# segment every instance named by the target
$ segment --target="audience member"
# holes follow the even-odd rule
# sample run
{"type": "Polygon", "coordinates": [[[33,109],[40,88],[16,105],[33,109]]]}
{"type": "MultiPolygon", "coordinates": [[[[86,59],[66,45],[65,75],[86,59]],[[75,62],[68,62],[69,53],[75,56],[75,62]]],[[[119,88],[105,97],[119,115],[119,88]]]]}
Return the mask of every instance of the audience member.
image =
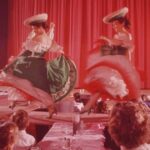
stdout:
{"type": "Polygon", "coordinates": [[[81,94],[78,92],[77,92],[73,94],[74,98],[75,101],[81,103],[83,103],[85,106],[86,104],[89,100],[90,99],[90,95],[88,94],[81,94]]]}
{"type": "Polygon", "coordinates": [[[150,108],[150,100],[148,96],[149,95],[143,94],[142,93],[141,98],[144,103],[145,105],[146,103],[146,106],[150,108]]]}
{"type": "Polygon", "coordinates": [[[107,106],[106,101],[100,100],[98,100],[96,104],[95,112],[98,113],[107,113],[107,106]]]}
{"type": "Polygon", "coordinates": [[[104,147],[108,149],[109,150],[109,149],[112,150],[120,150],[120,148],[115,142],[110,135],[110,133],[108,131],[108,126],[105,126],[103,133],[105,137],[104,147]]]}
{"type": "Polygon", "coordinates": [[[0,125],[0,150],[13,150],[13,148],[15,144],[17,137],[18,128],[16,124],[12,122],[6,122],[0,125]]]}
{"type": "Polygon", "coordinates": [[[121,150],[150,150],[150,144],[148,144],[150,139],[150,131],[149,120],[147,112],[144,107],[143,104],[139,103],[131,102],[124,102],[120,103],[117,103],[114,107],[111,114],[110,120],[108,125],[109,129],[108,129],[111,136],[114,140],[121,150]]]}
{"type": "Polygon", "coordinates": [[[82,94],[78,92],[76,92],[73,94],[74,100],[74,111],[76,112],[80,112],[84,107],[86,105],[90,98],[90,95],[88,94],[82,94]]]}
{"type": "Polygon", "coordinates": [[[29,117],[27,112],[23,110],[19,110],[16,112],[15,113],[12,118],[13,122],[15,122],[17,125],[19,129],[18,135],[18,139],[15,146],[18,147],[27,147],[31,146],[35,144],[35,138],[31,135],[26,132],[26,130],[29,124],[29,117]]]}

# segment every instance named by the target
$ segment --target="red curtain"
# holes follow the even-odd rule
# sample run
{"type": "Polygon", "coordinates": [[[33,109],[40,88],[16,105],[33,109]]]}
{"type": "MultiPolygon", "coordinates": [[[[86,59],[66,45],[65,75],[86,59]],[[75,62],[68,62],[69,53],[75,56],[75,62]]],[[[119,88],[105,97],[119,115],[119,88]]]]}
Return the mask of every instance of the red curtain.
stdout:
{"type": "Polygon", "coordinates": [[[54,22],[56,26],[55,34],[55,38],[58,43],[64,47],[65,54],[72,58],[77,66],[78,74],[78,78],[77,87],[81,87],[84,77],[84,75],[88,53],[92,49],[94,41],[101,35],[107,35],[111,37],[113,33],[111,25],[107,25],[102,22],[103,17],[109,13],[125,6],[129,8],[128,18],[129,16],[131,23],[131,32],[133,36],[135,44],[135,49],[134,53],[133,62],[136,68],[140,71],[142,84],[142,88],[150,88],[150,68],[149,70],[150,62],[149,58],[150,54],[150,41],[149,43],[150,35],[150,0],[9,0],[9,4],[8,33],[8,57],[12,55],[17,55],[21,49],[21,45],[26,36],[29,31],[29,28],[24,26],[23,22],[26,18],[35,14],[45,12],[49,14],[49,22],[54,22]]]}
{"type": "Polygon", "coordinates": [[[8,12],[8,0],[4,0],[6,1],[0,1],[0,19],[1,17],[0,26],[0,68],[1,68],[6,64],[7,56],[7,49],[6,51],[7,47],[7,28],[8,22],[7,24],[8,18],[7,20],[8,12]]]}

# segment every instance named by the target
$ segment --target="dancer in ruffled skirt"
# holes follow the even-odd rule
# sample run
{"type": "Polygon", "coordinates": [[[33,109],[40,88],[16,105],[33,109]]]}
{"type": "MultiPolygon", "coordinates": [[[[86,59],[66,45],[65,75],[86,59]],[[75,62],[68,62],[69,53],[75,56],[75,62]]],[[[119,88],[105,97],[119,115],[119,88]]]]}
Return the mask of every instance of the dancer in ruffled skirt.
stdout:
{"type": "Polygon", "coordinates": [[[8,92],[15,96],[15,99],[20,99],[31,100],[38,101],[45,105],[48,108],[50,116],[54,111],[54,102],[60,100],[70,92],[73,88],[75,84],[76,78],[76,69],[74,63],[70,59],[65,56],[63,52],[63,48],[57,44],[54,40],[54,31],[55,27],[54,23],[50,23],[50,29],[47,24],[48,14],[44,13],[27,18],[24,22],[25,25],[31,27],[32,31],[27,38],[23,45],[21,53],[4,68],[1,74],[0,81],[0,85],[10,87],[8,92]],[[52,59],[47,61],[45,58],[46,53],[57,53],[57,56],[52,59]]]}
{"type": "Polygon", "coordinates": [[[134,46],[132,41],[132,37],[128,30],[130,25],[129,21],[126,17],[127,11],[128,13],[128,9],[129,8],[125,7],[108,15],[103,19],[104,23],[108,23],[112,24],[114,29],[116,33],[113,38],[109,38],[105,36],[101,36],[100,39],[101,41],[105,41],[105,45],[101,45],[100,53],[99,51],[94,51],[90,53],[87,66],[87,71],[85,79],[85,89],[87,89],[92,95],[90,100],[86,106],[85,106],[81,112],[82,113],[90,110],[99,98],[102,97],[102,99],[113,99],[122,101],[125,100],[131,100],[135,99],[139,96],[140,84],[140,79],[138,74],[135,69],[135,68],[131,63],[131,54],[133,50],[134,46]]]}

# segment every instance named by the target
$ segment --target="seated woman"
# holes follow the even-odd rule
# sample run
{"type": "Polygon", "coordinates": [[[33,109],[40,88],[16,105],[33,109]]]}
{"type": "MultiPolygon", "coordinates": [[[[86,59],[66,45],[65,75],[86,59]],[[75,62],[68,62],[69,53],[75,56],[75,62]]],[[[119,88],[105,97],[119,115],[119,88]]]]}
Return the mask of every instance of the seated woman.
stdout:
{"type": "Polygon", "coordinates": [[[48,108],[50,117],[54,111],[55,107],[54,106],[54,102],[61,99],[65,96],[70,92],[74,86],[76,79],[76,69],[72,61],[63,54],[62,47],[58,45],[54,40],[54,30],[55,26],[52,22],[50,25],[50,30],[46,22],[48,19],[48,15],[44,13],[45,14],[40,14],[27,18],[24,22],[25,25],[29,26],[32,30],[26,40],[23,44],[22,52],[9,64],[4,68],[0,78],[0,86],[6,86],[13,87],[8,91],[14,95],[16,99],[21,99],[32,100],[36,102],[39,102],[43,104],[48,108]],[[43,57],[50,52],[52,53],[57,52],[58,55],[54,58],[48,61],[43,57]]]}
{"type": "Polygon", "coordinates": [[[150,141],[150,125],[149,118],[147,112],[142,104],[133,102],[129,102],[117,103],[114,107],[111,114],[110,119],[108,126],[108,129],[111,136],[118,146],[120,146],[120,149],[123,150],[149,150],[150,148],[149,139],[150,141]]]}
{"type": "Polygon", "coordinates": [[[12,117],[12,121],[17,125],[19,130],[18,132],[18,136],[15,146],[18,147],[29,147],[35,144],[36,141],[34,137],[26,132],[26,130],[29,124],[29,117],[27,112],[23,110],[19,110],[17,111],[16,111],[14,115],[12,117]]]}
{"type": "Polygon", "coordinates": [[[18,129],[16,124],[12,122],[6,122],[0,125],[0,150],[13,150],[17,137],[18,129]]]}

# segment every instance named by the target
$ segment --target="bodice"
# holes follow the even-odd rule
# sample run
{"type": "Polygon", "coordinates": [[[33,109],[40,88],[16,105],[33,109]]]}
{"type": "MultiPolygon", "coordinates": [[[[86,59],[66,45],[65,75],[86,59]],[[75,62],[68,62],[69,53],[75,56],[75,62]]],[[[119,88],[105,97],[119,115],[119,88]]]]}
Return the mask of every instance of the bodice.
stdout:
{"type": "Polygon", "coordinates": [[[48,50],[51,46],[51,42],[52,43],[49,37],[44,37],[44,40],[40,41],[36,41],[31,39],[27,39],[23,44],[23,49],[25,50],[29,50],[33,52],[34,54],[34,52],[41,53],[48,51],[48,50]]]}
{"type": "Polygon", "coordinates": [[[34,53],[42,53],[42,54],[48,51],[53,52],[58,52],[63,53],[63,47],[62,47],[59,45],[53,40],[54,36],[53,30],[52,29],[42,37],[43,39],[39,41],[37,41],[33,40],[35,36],[35,33],[32,31],[28,36],[26,40],[23,44],[22,46],[23,50],[23,51],[28,50],[32,52],[32,55],[34,55],[34,53]]]}
{"type": "Polygon", "coordinates": [[[115,34],[113,38],[114,39],[121,41],[118,43],[120,44],[116,44],[106,45],[101,46],[101,49],[102,55],[127,55],[128,51],[133,51],[131,50],[135,47],[134,46],[132,42],[132,38],[131,34],[124,33],[118,32],[120,33],[115,34]]]}

